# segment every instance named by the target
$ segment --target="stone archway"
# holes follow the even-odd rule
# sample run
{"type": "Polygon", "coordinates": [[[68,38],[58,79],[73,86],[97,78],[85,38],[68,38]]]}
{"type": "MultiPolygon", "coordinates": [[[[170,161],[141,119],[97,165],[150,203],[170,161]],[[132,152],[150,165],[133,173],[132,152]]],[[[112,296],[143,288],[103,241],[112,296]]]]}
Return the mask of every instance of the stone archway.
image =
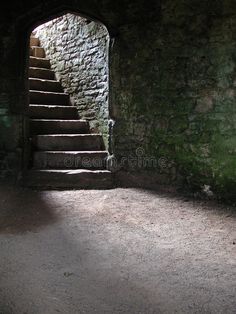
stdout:
{"type": "MultiPolygon", "coordinates": [[[[114,42],[114,37],[117,32],[115,29],[106,18],[99,16],[97,8],[95,8],[87,3],[78,8],[78,4],[58,4],[56,5],[50,2],[43,8],[36,8],[31,11],[28,11],[23,14],[17,22],[18,27],[17,32],[18,32],[17,39],[22,40],[18,46],[19,50],[18,52],[17,61],[19,64],[19,78],[21,78],[21,83],[19,85],[19,101],[11,111],[14,112],[21,116],[22,122],[22,137],[21,141],[22,145],[21,151],[22,151],[19,173],[24,173],[29,163],[30,149],[28,138],[29,138],[28,100],[28,92],[29,88],[28,83],[29,53],[29,41],[30,35],[35,28],[40,25],[67,13],[75,14],[93,21],[100,23],[105,26],[110,36],[110,41],[108,51],[109,57],[109,69],[112,70],[112,56],[111,51],[113,50],[114,42]]],[[[108,82],[109,86],[109,98],[108,102],[109,110],[109,117],[113,119],[112,106],[111,102],[113,98],[112,93],[111,81],[110,76],[113,71],[109,71],[109,78],[108,82]]],[[[109,152],[112,153],[112,137],[108,142],[109,152]]],[[[112,129],[110,129],[108,134],[112,134],[112,129]]]]}
{"type": "MultiPolygon", "coordinates": [[[[97,23],[90,20],[83,19],[83,18],[68,12],[63,12],[63,15],[59,13],[57,18],[52,20],[48,18],[49,22],[46,24],[46,28],[37,28],[36,32],[46,51],[48,56],[54,58],[53,69],[55,70],[57,78],[61,80],[62,85],[73,99],[73,103],[77,106],[80,116],[84,118],[91,113],[91,108],[84,105],[77,96],[78,89],[72,88],[67,83],[67,78],[68,70],[73,77],[76,64],[72,63],[76,60],[75,51],[66,51],[67,57],[63,60],[64,68],[60,67],[60,60],[55,61],[55,57],[58,55],[52,48],[51,51],[45,36],[45,32],[56,41],[61,37],[59,33],[52,35],[50,31],[52,24],[49,23],[61,23],[61,26],[68,27],[67,32],[67,36],[71,37],[74,32],[74,28],[70,26],[67,22],[69,18],[76,19],[76,23],[81,23],[84,28],[88,24],[98,25],[97,23]],[[74,91],[70,93],[72,89],[74,91]]],[[[88,93],[94,94],[94,90],[89,90],[91,86],[95,84],[94,80],[90,81],[91,85],[88,84],[89,80],[89,76],[86,76],[85,85],[87,84],[88,90],[82,90],[84,95],[88,95],[90,99],[96,100],[98,104],[94,104],[94,108],[99,108],[100,112],[95,112],[91,124],[92,133],[98,131],[102,133],[106,149],[110,151],[111,146],[110,143],[108,121],[110,116],[109,111],[110,106],[108,105],[109,99],[109,65],[108,61],[109,55],[109,36],[104,26],[100,23],[103,30],[103,40],[106,33],[105,47],[103,47],[103,62],[106,58],[106,65],[102,70],[98,63],[97,69],[93,68],[98,72],[101,69],[101,73],[103,76],[103,82],[100,81],[96,82],[98,89],[103,85],[101,93],[97,90],[95,92],[96,99],[88,93]],[[102,107],[102,101],[105,101],[105,106],[102,107]],[[104,98],[101,97],[102,94],[104,98]]],[[[29,165],[30,155],[30,144],[27,140],[30,136],[30,129],[28,126],[28,114],[25,118],[26,122],[25,124],[24,141],[25,142],[24,149],[25,154],[24,165],[25,171],[29,165]]],[[[91,54],[87,50],[89,62],[92,62],[91,54]]],[[[72,82],[74,88],[76,82],[76,74],[72,82]]],[[[82,67],[78,66],[78,72],[81,72],[82,67]]],[[[89,47],[90,51],[94,51],[94,47],[89,47]]],[[[34,29],[33,25],[30,29],[30,33],[34,29]]],[[[81,82],[81,77],[77,78],[77,80],[81,82]]],[[[63,51],[67,47],[61,47],[63,51]]],[[[76,37],[73,43],[76,43],[76,37]]],[[[99,41],[95,37],[95,41],[99,41]]],[[[61,46],[64,46],[61,41],[61,46]]],[[[86,40],[84,37],[82,41],[86,40]]],[[[96,159],[95,164],[98,163],[96,159]]],[[[99,61],[98,59],[93,62],[99,61]]],[[[88,70],[88,66],[87,68],[84,70],[88,70]]],[[[81,43],[84,45],[84,42],[81,43]]],[[[69,47],[71,47],[70,43],[69,47]]]]}

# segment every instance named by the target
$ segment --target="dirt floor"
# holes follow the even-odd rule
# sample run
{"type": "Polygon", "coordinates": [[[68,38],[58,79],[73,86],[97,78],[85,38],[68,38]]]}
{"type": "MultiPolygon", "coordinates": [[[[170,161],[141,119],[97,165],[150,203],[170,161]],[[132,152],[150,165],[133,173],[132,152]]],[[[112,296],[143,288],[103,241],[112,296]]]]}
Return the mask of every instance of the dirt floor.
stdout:
{"type": "Polygon", "coordinates": [[[172,196],[149,191],[134,189],[121,189],[92,191],[34,191],[9,188],[0,188],[0,314],[102,313],[150,314],[155,313],[236,313],[236,211],[229,207],[209,202],[192,200],[179,196],[172,196]]]}

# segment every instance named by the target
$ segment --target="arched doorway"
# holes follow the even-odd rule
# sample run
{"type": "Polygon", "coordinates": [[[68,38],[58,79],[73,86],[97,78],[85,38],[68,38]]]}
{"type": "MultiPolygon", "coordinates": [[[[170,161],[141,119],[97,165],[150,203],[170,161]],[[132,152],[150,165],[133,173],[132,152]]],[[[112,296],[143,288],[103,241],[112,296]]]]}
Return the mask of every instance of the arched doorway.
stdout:
{"type": "Polygon", "coordinates": [[[60,15],[37,27],[32,27],[30,33],[29,80],[29,125],[26,129],[25,136],[27,156],[26,162],[27,166],[40,171],[40,176],[46,177],[42,184],[46,184],[49,173],[53,178],[53,184],[64,181],[63,175],[69,171],[72,175],[74,170],[89,170],[92,176],[96,175],[96,170],[104,171],[103,176],[107,175],[106,162],[109,152],[109,133],[108,129],[109,111],[109,34],[106,28],[100,23],[94,22],[89,19],[67,12],[60,15]]]}

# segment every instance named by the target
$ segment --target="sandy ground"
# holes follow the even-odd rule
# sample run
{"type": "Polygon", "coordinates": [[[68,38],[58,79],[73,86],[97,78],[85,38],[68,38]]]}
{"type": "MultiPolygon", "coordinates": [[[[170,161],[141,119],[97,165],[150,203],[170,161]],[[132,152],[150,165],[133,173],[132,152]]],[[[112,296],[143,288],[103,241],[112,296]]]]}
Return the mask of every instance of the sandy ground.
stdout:
{"type": "Polygon", "coordinates": [[[0,314],[102,313],[125,313],[129,314],[148,313],[236,313],[236,211],[226,206],[148,191],[135,189],[121,189],[92,191],[34,191],[9,188],[0,188],[0,314]]]}

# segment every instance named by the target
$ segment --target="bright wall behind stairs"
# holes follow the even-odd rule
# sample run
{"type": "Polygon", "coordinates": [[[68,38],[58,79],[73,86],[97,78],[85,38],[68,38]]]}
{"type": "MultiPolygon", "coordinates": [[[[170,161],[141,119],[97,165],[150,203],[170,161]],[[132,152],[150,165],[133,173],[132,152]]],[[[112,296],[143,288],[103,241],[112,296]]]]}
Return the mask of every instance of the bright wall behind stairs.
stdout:
{"type": "Polygon", "coordinates": [[[34,32],[40,40],[41,46],[45,49],[46,55],[50,60],[53,71],[54,70],[64,89],[71,97],[78,110],[81,117],[89,121],[92,132],[102,132],[105,137],[108,132],[108,61],[109,35],[106,29],[102,24],[94,22],[73,14],[66,14],[40,26],[34,32]]]}

